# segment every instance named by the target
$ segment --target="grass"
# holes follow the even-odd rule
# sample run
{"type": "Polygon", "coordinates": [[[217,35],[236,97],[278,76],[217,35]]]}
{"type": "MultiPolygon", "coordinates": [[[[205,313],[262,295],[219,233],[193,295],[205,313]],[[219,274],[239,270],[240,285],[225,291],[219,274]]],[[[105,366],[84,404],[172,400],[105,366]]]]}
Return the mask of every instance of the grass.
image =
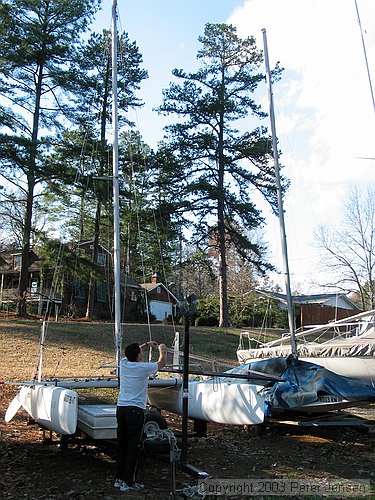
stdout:
{"type": "MultiPolygon", "coordinates": [[[[109,365],[113,369],[115,361],[115,344],[113,324],[107,323],[77,321],[73,322],[52,322],[46,325],[46,336],[43,359],[43,372],[46,377],[81,376],[107,376],[111,368],[104,368],[103,365],[109,365]]],[[[42,324],[39,320],[22,320],[14,318],[7,320],[0,320],[0,354],[2,361],[0,368],[0,380],[27,380],[33,377],[39,362],[40,340],[42,324]]],[[[239,341],[239,335],[242,330],[231,328],[222,329],[215,327],[190,327],[190,353],[199,356],[237,365],[236,351],[239,341]]],[[[180,343],[183,350],[184,325],[173,326],[161,324],[146,325],[142,324],[123,324],[123,347],[132,342],[144,342],[152,338],[159,343],[164,343],[171,348],[176,329],[180,334],[180,343]]],[[[253,331],[254,336],[260,333],[253,331]]],[[[158,356],[156,351],[154,357],[158,356]]]]}
{"type": "MultiPolygon", "coordinates": [[[[105,323],[78,321],[74,322],[51,322],[46,325],[46,333],[43,354],[43,379],[65,377],[83,377],[90,378],[110,376],[115,367],[115,344],[113,323],[105,323]]],[[[34,379],[37,375],[39,360],[42,323],[37,320],[22,320],[14,318],[7,320],[0,320],[0,354],[2,362],[0,366],[0,381],[24,381],[34,379]]],[[[236,350],[238,345],[240,330],[209,327],[190,327],[190,353],[202,357],[233,365],[237,365],[236,350]]],[[[128,344],[134,342],[142,343],[152,338],[159,343],[165,343],[168,348],[172,346],[176,329],[180,334],[180,343],[183,350],[184,324],[175,328],[171,325],[155,324],[149,326],[144,324],[123,324],[123,348],[128,344]]],[[[115,401],[117,391],[99,389],[101,390],[80,390],[80,394],[88,400],[97,396],[109,402],[115,401]]],[[[201,368],[212,369],[212,365],[206,364],[201,368]]],[[[157,359],[157,351],[153,350],[153,360],[157,359]]]]}

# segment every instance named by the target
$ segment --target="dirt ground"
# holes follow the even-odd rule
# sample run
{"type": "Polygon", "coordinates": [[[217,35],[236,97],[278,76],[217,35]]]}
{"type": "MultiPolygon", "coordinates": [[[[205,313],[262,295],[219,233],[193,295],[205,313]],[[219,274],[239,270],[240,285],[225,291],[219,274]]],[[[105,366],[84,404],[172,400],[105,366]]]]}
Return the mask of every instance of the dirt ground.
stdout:
{"type": "MultiPolygon", "coordinates": [[[[205,438],[192,437],[188,439],[188,462],[214,478],[299,479],[307,482],[342,481],[375,480],[375,428],[341,427],[327,427],[309,428],[281,425],[272,425],[260,436],[252,429],[216,425],[210,424],[205,438]]],[[[142,453],[139,466],[139,480],[146,484],[143,492],[119,493],[113,486],[115,449],[112,444],[98,445],[78,443],[69,444],[65,450],[57,444],[44,444],[43,432],[35,425],[28,425],[26,415],[21,412],[7,425],[3,418],[8,404],[16,392],[15,387],[1,386],[0,452],[1,474],[0,479],[1,499],[114,499],[126,495],[135,499],[166,500],[171,498],[172,484],[172,466],[169,462],[142,453]]],[[[176,468],[176,481],[178,490],[197,485],[197,480],[176,468]]],[[[169,419],[172,429],[181,424],[170,415],[169,419]]],[[[375,409],[362,410],[362,415],[375,416],[375,409]]],[[[343,498],[339,495],[330,498],[343,498]]]]}
{"type": "MultiPolygon", "coordinates": [[[[300,480],[304,483],[325,484],[330,481],[375,482],[375,426],[357,427],[344,426],[306,427],[270,423],[262,432],[255,428],[232,427],[213,424],[209,425],[206,437],[188,437],[187,461],[213,478],[228,479],[300,480]]],[[[52,444],[45,442],[43,432],[36,424],[29,425],[25,413],[20,411],[8,425],[4,420],[5,411],[18,389],[11,385],[0,385],[0,499],[115,499],[128,496],[135,499],[166,500],[172,498],[172,467],[167,458],[161,459],[141,453],[138,480],[146,485],[142,492],[121,493],[113,487],[113,479],[115,460],[115,449],[113,444],[104,443],[100,445],[81,441],[69,443],[66,448],[59,447],[56,435],[52,444]]],[[[11,363],[16,366],[16,358],[10,361],[5,344],[8,338],[4,333],[1,338],[1,356],[0,381],[9,373],[11,363]]],[[[197,485],[197,480],[176,467],[176,489],[181,490],[197,485]]],[[[375,404],[355,409],[350,413],[375,421],[375,404]]],[[[181,428],[181,420],[171,415],[166,415],[171,429],[178,433],[181,428]]],[[[295,498],[321,498],[322,495],[305,496],[296,493],[295,498]]],[[[268,496],[263,494],[260,498],[286,498],[292,495],[268,496]]],[[[333,494],[329,498],[349,498],[341,493],[333,494]]],[[[366,498],[375,498],[373,494],[367,492],[366,498]]],[[[25,336],[24,341],[33,342],[32,338],[25,336]]],[[[244,495],[238,495],[231,498],[249,498],[244,495]]],[[[192,494],[193,489],[186,489],[185,494],[192,494]]],[[[360,498],[355,494],[351,494],[350,498],[360,498]]],[[[16,338],[20,343],[22,335],[16,338]]]]}

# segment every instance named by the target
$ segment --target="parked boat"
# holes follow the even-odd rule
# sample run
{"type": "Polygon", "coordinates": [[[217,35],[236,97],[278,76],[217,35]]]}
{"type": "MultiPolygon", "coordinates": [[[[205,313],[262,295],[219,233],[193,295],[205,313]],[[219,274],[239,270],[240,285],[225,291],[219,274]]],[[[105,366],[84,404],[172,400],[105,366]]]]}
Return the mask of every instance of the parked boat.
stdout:
{"type": "MultiPolygon", "coordinates": [[[[44,427],[59,434],[68,435],[74,434],[79,423],[78,414],[78,394],[73,388],[88,387],[112,387],[118,385],[118,381],[111,379],[105,380],[77,381],[73,374],[71,380],[56,380],[52,382],[43,382],[41,376],[43,360],[44,333],[42,328],[42,336],[40,344],[40,357],[38,381],[22,382],[20,390],[11,403],[6,413],[6,422],[10,421],[20,408],[24,409],[33,420],[44,427]]],[[[114,333],[116,345],[116,362],[117,368],[121,359],[122,343],[121,313],[120,260],[119,184],[118,165],[118,111],[117,74],[118,70],[117,45],[118,32],[117,27],[117,0],[113,0],[112,5],[112,86],[112,124],[113,144],[112,148],[113,156],[113,177],[112,181],[113,195],[114,243],[113,259],[114,263],[114,333]]]]}
{"type": "MultiPolygon", "coordinates": [[[[375,309],[348,318],[309,328],[294,335],[297,341],[297,354],[299,359],[320,365],[337,374],[361,380],[368,381],[375,385],[375,309]]],[[[252,346],[253,340],[248,331],[240,334],[240,342],[237,352],[237,357],[240,364],[247,363],[252,363],[269,358],[286,357],[291,353],[290,340],[290,334],[284,335],[279,339],[265,343],[258,343],[257,347],[252,346]]]]}
{"type": "Polygon", "coordinates": [[[218,375],[207,380],[189,380],[188,389],[180,383],[167,390],[149,387],[150,404],[182,415],[184,401],[188,400],[188,417],[223,423],[261,423],[267,415],[275,416],[286,411],[294,413],[320,413],[352,406],[361,402],[375,400],[375,389],[371,384],[338,375],[316,364],[310,363],[299,359],[294,324],[285,228],[278,159],[278,149],[276,133],[266,34],[263,29],[264,50],[270,107],[270,118],[271,122],[280,229],[290,334],[285,341],[288,345],[286,353],[279,353],[272,359],[260,360],[255,363],[243,364],[239,367],[224,373],[225,377],[218,375]],[[280,376],[282,381],[257,380],[255,375],[252,380],[240,380],[238,376],[249,374],[254,372],[261,372],[269,376],[280,376]],[[231,379],[230,374],[237,376],[231,379]]]}
{"type": "Polygon", "coordinates": [[[188,398],[188,414],[189,418],[212,422],[239,425],[249,424],[253,425],[262,423],[266,417],[278,417],[286,413],[291,413],[295,415],[324,413],[350,407],[364,402],[375,401],[375,387],[368,383],[340,376],[318,365],[300,360],[295,360],[290,356],[286,358],[278,358],[262,360],[249,364],[244,364],[206,379],[190,378],[188,386],[188,393],[184,392],[181,379],[171,379],[170,386],[160,387],[150,384],[148,392],[150,405],[182,416],[184,397],[188,398]]]}

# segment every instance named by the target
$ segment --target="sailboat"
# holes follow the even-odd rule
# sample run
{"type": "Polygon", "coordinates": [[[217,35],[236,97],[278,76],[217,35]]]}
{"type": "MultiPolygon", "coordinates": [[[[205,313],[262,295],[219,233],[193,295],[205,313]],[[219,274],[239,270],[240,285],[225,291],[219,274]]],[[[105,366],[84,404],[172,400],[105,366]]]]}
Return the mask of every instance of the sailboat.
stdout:
{"type": "MultiPolygon", "coordinates": [[[[299,359],[320,365],[337,374],[368,382],[375,386],[375,310],[370,310],[350,317],[305,329],[295,334],[298,343],[297,352],[299,359]]],[[[251,347],[250,333],[242,332],[240,338],[240,342],[237,351],[237,356],[239,363],[252,363],[269,358],[286,357],[291,353],[289,334],[283,335],[280,339],[260,344],[256,347],[251,347]]]]}
{"type": "MultiPolygon", "coordinates": [[[[373,386],[375,385],[375,308],[340,320],[335,320],[322,325],[306,327],[294,336],[299,341],[297,352],[299,359],[315,363],[332,371],[337,374],[368,382],[373,386]]],[[[261,360],[283,356],[288,356],[291,352],[290,339],[293,335],[292,328],[289,333],[283,335],[280,339],[269,342],[260,343],[255,347],[251,346],[249,332],[242,332],[239,346],[237,350],[237,356],[239,363],[253,363],[261,360]]],[[[375,101],[365,42],[362,27],[357,1],[354,0],[369,85],[372,101],[372,105],[375,112],[375,101]]]]}

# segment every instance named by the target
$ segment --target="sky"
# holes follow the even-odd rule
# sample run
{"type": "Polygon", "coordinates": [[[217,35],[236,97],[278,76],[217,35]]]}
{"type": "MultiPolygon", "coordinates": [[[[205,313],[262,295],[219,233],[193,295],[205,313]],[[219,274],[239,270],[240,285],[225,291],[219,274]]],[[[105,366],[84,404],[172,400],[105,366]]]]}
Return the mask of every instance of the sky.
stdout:
{"type": "MultiPolygon", "coordinates": [[[[356,8],[354,0],[119,0],[119,28],[129,33],[130,40],[135,40],[143,57],[143,66],[149,71],[149,79],[143,84],[139,95],[145,102],[144,108],[132,116],[146,143],[154,148],[163,136],[163,126],[168,122],[151,110],[162,102],[162,89],[169,87],[172,68],[182,68],[189,73],[197,68],[196,54],[200,47],[198,37],[203,34],[205,23],[227,22],[236,26],[240,37],[255,36],[258,48],[263,49],[262,28],[266,29],[268,50],[271,68],[278,60],[284,69],[282,79],[273,86],[277,133],[284,175],[289,178],[291,184],[285,198],[284,207],[292,290],[297,290],[301,293],[317,293],[325,291],[322,285],[332,277],[322,271],[320,252],[314,243],[314,230],[321,224],[338,225],[343,215],[343,204],[347,198],[350,186],[357,185],[361,193],[366,194],[367,186],[375,183],[375,115],[356,8]]],[[[375,88],[375,1],[357,0],[370,74],[375,88]]],[[[282,272],[282,259],[278,220],[264,209],[267,220],[265,237],[270,249],[269,260],[282,272]]],[[[110,27],[111,0],[103,0],[103,8],[97,17],[94,29],[99,30],[110,27]]],[[[267,85],[257,90],[257,101],[268,111],[267,85]]],[[[275,274],[271,278],[283,286],[283,276],[275,274]]],[[[262,123],[270,129],[268,118],[262,123]]]]}

